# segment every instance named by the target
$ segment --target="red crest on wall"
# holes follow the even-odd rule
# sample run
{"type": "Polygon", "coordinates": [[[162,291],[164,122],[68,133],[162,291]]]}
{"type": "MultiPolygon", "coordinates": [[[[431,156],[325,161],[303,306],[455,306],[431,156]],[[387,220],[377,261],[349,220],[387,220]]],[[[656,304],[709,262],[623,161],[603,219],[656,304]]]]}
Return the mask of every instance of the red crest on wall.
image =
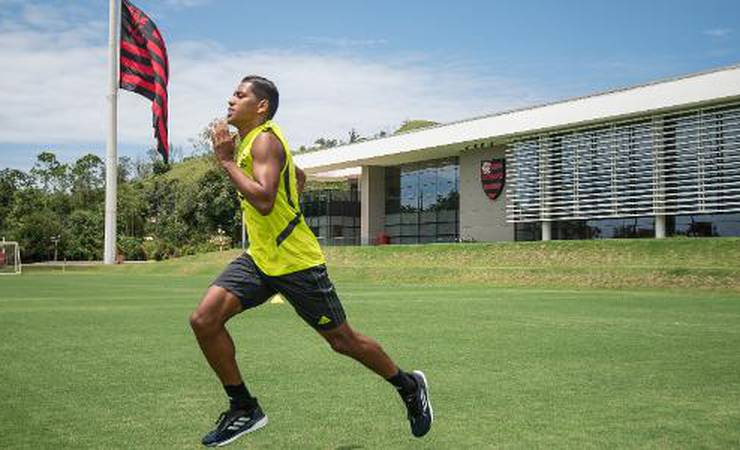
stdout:
{"type": "Polygon", "coordinates": [[[493,160],[481,161],[481,165],[480,172],[482,187],[487,196],[492,200],[496,200],[503,191],[505,180],[505,159],[497,159],[493,160]]]}

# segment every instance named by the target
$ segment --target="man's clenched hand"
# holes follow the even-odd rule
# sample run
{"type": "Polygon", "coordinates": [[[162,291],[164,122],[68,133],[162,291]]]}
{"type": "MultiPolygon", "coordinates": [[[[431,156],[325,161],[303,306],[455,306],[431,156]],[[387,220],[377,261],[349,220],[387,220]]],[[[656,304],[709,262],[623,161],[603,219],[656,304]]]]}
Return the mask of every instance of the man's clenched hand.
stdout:
{"type": "Polygon", "coordinates": [[[214,152],[219,162],[222,164],[233,162],[234,158],[235,144],[235,135],[231,134],[225,121],[217,121],[211,129],[211,138],[214,152]]]}

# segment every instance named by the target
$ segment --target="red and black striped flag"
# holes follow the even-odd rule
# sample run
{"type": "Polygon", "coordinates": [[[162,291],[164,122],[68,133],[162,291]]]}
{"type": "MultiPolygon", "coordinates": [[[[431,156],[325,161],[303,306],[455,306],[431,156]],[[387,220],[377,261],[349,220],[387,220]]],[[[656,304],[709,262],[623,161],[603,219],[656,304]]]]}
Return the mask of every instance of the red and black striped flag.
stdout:
{"type": "Polygon", "coordinates": [[[139,93],[152,101],[153,125],[158,145],[158,151],[167,163],[169,155],[169,148],[167,122],[168,113],[167,100],[167,87],[169,71],[167,53],[164,41],[154,22],[144,13],[127,0],[122,0],[121,19],[120,62],[120,88],[139,93]]]}

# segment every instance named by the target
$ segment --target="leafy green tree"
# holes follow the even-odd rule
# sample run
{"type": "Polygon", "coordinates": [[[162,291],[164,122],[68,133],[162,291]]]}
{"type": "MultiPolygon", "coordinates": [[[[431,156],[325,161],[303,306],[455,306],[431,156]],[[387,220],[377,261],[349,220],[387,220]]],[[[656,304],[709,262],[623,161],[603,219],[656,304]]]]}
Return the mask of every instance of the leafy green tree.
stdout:
{"type": "Polygon", "coordinates": [[[71,203],[71,199],[68,194],[71,183],[70,171],[68,166],[59,162],[54,153],[47,151],[40,153],[37,157],[37,161],[30,173],[34,179],[37,186],[41,189],[44,208],[60,217],[64,217],[70,213],[72,208],[71,203]]]}
{"type": "Polygon", "coordinates": [[[104,201],[105,169],[103,161],[97,156],[93,154],[86,154],[75,162],[71,169],[71,201],[73,209],[77,209],[94,208],[104,201]]]}
{"type": "Polygon", "coordinates": [[[148,208],[145,229],[145,236],[154,237],[154,241],[145,242],[145,247],[148,251],[147,257],[151,258],[153,254],[158,260],[177,255],[176,248],[189,240],[189,229],[177,213],[178,192],[184,191],[177,179],[166,179],[160,176],[154,176],[150,182],[144,185],[144,197],[148,208]],[[156,250],[150,250],[153,245],[156,250]]]}
{"type": "Polygon", "coordinates": [[[340,144],[338,140],[336,139],[332,139],[320,137],[321,138],[316,139],[314,143],[318,148],[330,148],[338,146],[340,144]]]}
{"type": "MultiPolygon", "coordinates": [[[[38,261],[47,260],[52,257],[54,246],[52,242],[52,237],[61,235],[64,228],[62,223],[57,216],[50,214],[44,210],[39,210],[31,212],[23,218],[18,227],[17,232],[20,248],[24,261],[38,261]]],[[[59,248],[63,251],[63,246],[59,248]]]]}
{"type": "Polygon", "coordinates": [[[65,230],[62,235],[62,239],[64,242],[64,253],[67,259],[76,260],[100,260],[103,256],[104,222],[104,218],[101,210],[91,210],[77,209],[72,212],[66,222],[65,230]]]}
{"type": "Polygon", "coordinates": [[[144,228],[147,215],[147,205],[144,196],[144,192],[140,182],[133,182],[131,183],[122,183],[118,186],[117,199],[117,222],[119,235],[132,236],[142,236],[144,232],[144,228]]]}
{"type": "Polygon", "coordinates": [[[11,211],[7,216],[9,221],[15,224],[15,228],[18,228],[23,221],[34,213],[45,211],[47,208],[47,200],[44,192],[34,186],[23,189],[15,190],[13,197],[11,211]]]}
{"type": "Polygon", "coordinates": [[[64,192],[69,188],[69,179],[68,175],[69,167],[65,164],[60,163],[57,159],[55,154],[48,151],[40,153],[37,157],[37,161],[31,171],[31,175],[35,176],[40,183],[44,191],[50,193],[64,192]]]}
{"type": "Polygon", "coordinates": [[[10,226],[16,200],[22,190],[30,188],[32,184],[32,179],[22,171],[14,169],[4,169],[0,171],[0,235],[10,234],[10,226]]]}
{"type": "Polygon", "coordinates": [[[207,171],[197,184],[196,193],[196,203],[198,207],[198,216],[196,222],[199,226],[199,231],[207,235],[213,235],[220,228],[230,233],[232,239],[241,238],[241,231],[239,227],[241,223],[241,211],[238,200],[228,176],[220,168],[215,167],[207,171]]]}

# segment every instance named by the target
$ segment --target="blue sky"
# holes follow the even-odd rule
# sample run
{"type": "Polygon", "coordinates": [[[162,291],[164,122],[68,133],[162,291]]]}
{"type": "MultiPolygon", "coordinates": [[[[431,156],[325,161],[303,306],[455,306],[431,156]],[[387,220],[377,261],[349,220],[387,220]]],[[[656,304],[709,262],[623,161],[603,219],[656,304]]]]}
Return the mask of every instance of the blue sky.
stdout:
{"type": "MultiPolygon", "coordinates": [[[[723,0],[614,1],[331,1],[266,3],[208,0],[140,0],[133,2],[153,17],[166,39],[170,53],[171,140],[184,156],[192,152],[192,141],[210,120],[224,113],[226,99],[237,79],[251,72],[273,77],[281,91],[281,107],[277,117],[293,146],[309,145],[318,137],[344,138],[353,127],[364,136],[395,129],[404,119],[421,118],[446,122],[740,63],[740,2],[723,0]]],[[[0,83],[0,167],[30,168],[40,150],[54,150],[63,161],[71,162],[89,151],[104,156],[107,17],[107,1],[0,0],[0,65],[5,68],[0,83]]],[[[140,158],[153,143],[149,104],[136,94],[120,91],[119,154],[140,158]]]]}

